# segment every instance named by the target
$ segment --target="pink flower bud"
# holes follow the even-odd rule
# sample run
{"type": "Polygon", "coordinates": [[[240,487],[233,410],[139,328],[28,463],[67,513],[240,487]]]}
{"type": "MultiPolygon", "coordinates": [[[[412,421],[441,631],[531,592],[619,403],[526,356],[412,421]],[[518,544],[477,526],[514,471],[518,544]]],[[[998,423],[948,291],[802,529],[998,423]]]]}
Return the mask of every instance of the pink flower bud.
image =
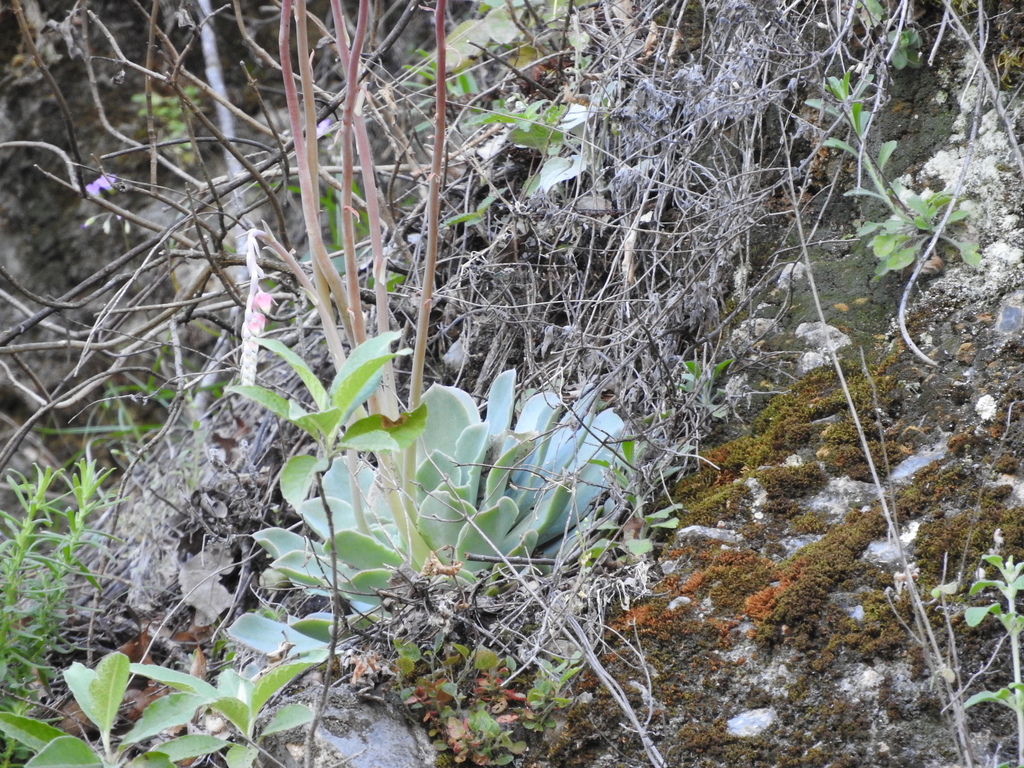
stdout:
{"type": "Polygon", "coordinates": [[[254,313],[246,319],[245,328],[248,333],[254,337],[258,337],[262,332],[266,323],[266,317],[258,313],[254,313]]]}
{"type": "Polygon", "coordinates": [[[253,295],[252,304],[253,309],[262,313],[266,313],[269,312],[273,304],[273,299],[270,294],[260,289],[253,295]]]}

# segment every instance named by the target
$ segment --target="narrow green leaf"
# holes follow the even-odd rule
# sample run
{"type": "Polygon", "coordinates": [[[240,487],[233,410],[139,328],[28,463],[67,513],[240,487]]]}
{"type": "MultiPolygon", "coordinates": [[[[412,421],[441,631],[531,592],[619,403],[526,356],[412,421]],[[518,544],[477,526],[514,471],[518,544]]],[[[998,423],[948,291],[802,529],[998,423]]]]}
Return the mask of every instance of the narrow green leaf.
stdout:
{"type": "Polygon", "coordinates": [[[210,700],[217,698],[220,694],[214,687],[205,681],[192,675],[160,666],[147,664],[131,664],[129,668],[132,673],[164,684],[181,691],[198,695],[210,700]]]}
{"type": "Polygon", "coordinates": [[[94,676],[88,688],[94,713],[99,719],[94,721],[102,733],[109,733],[112,729],[125,693],[130,675],[129,669],[130,661],[123,653],[115,652],[103,658],[96,667],[94,676]]]}
{"type": "Polygon", "coordinates": [[[844,192],[844,196],[852,197],[853,196],[860,196],[869,197],[880,200],[890,206],[892,205],[891,201],[885,196],[873,191],[860,187],[844,192]]]}
{"type": "Polygon", "coordinates": [[[964,709],[969,708],[979,703],[986,702],[990,702],[1003,704],[1007,706],[1011,706],[1008,701],[1009,695],[1009,690],[1003,689],[996,693],[985,691],[981,692],[970,697],[964,704],[964,709]]]}
{"type": "Polygon", "coordinates": [[[156,751],[150,751],[135,757],[128,763],[125,768],[176,768],[170,760],[166,754],[156,751]]]}
{"type": "Polygon", "coordinates": [[[343,422],[347,421],[352,412],[369,398],[378,385],[383,375],[383,367],[398,354],[408,354],[408,349],[392,354],[389,347],[401,336],[398,332],[390,332],[372,338],[353,349],[331,384],[329,395],[333,406],[339,408],[344,414],[343,422]]]}
{"type": "Polygon", "coordinates": [[[893,140],[884,143],[880,149],[878,160],[878,165],[880,170],[884,170],[884,169],[892,154],[898,145],[897,141],[893,140]]]}
{"type": "Polygon", "coordinates": [[[281,690],[297,676],[314,665],[308,662],[285,663],[268,670],[255,682],[252,695],[252,711],[254,715],[258,716],[263,707],[270,698],[281,690]]]}
{"type": "Polygon", "coordinates": [[[90,690],[90,686],[95,677],[95,671],[86,667],[78,662],[74,662],[69,668],[64,671],[63,675],[76,701],[88,719],[96,725],[99,717],[93,704],[90,690]]]}
{"type": "Polygon", "coordinates": [[[988,614],[993,613],[998,615],[1000,611],[999,604],[994,603],[984,607],[971,607],[966,610],[964,616],[969,627],[974,627],[980,624],[988,614]]]}
{"type": "Polygon", "coordinates": [[[25,768],[93,768],[101,768],[103,764],[100,758],[87,743],[73,736],[63,735],[50,742],[30,760],[25,764],[25,768]]]}
{"type": "Polygon", "coordinates": [[[224,757],[228,768],[252,768],[259,754],[258,748],[254,745],[247,746],[241,745],[234,745],[225,753],[224,757]]]}
{"type": "Polygon", "coordinates": [[[258,386],[231,385],[225,389],[225,393],[239,394],[263,406],[282,419],[290,419],[289,401],[273,392],[258,386]]]}
{"type": "Polygon", "coordinates": [[[35,751],[39,751],[49,743],[55,739],[65,735],[62,731],[48,724],[32,718],[20,716],[7,712],[0,712],[0,732],[8,739],[13,739],[35,751]]]}
{"type": "Polygon", "coordinates": [[[317,472],[326,471],[329,466],[328,459],[311,455],[301,455],[290,458],[286,463],[282,471],[280,481],[280,488],[284,499],[293,509],[298,510],[308,493],[317,472]]]}
{"type": "Polygon", "coordinates": [[[207,703],[210,699],[193,693],[178,692],[161,697],[147,706],[143,712],[142,716],[122,740],[123,745],[133,744],[156,735],[167,729],[182,725],[189,722],[195,714],[197,709],[207,703]]]}
{"type": "Polygon", "coordinates": [[[261,338],[257,340],[260,345],[281,357],[294,369],[308,389],[318,410],[324,410],[327,406],[328,400],[326,391],[306,362],[293,351],[277,339],[261,338]]]}
{"type": "Polygon", "coordinates": [[[851,145],[844,141],[833,137],[827,139],[823,142],[823,146],[833,148],[841,149],[854,157],[858,157],[858,153],[851,145]]]}
{"type": "Polygon", "coordinates": [[[245,702],[233,696],[224,696],[208,703],[208,706],[223,715],[245,735],[249,737],[255,714],[245,702]]]}
{"type": "Polygon", "coordinates": [[[260,734],[260,738],[276,733],[283,732],[309,723],[312,719],[313,713],[307,706],[300,704],[291,704],[283,707],[276,712],[270,721],[260,734]]]}
{"type": "Polygon", "coordinates": [[[155,747],[152,751],[167,756],[171,763],[177,763],[192,758],[214,753],[228,746],[229,742],[212,736],[202,735],[188,735],[169,740],[155,747]]]}

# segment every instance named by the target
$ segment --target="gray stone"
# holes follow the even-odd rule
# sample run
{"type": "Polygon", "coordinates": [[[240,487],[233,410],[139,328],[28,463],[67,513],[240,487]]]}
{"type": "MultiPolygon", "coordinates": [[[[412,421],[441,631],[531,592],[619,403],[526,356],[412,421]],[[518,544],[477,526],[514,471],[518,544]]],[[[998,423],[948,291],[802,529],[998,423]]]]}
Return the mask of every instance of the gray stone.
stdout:
{"type": "MultiPolygon", "coordinates": [[[[435,764],[436,754],[425,731],[411,722],[405,707],[394,696],[378,700],[361,696],[346,686],[336,686],[332,690],[312,743],[314,768],[421,768],[435,764]]],[[[304,768],[307,728],[301,727],[267,737],[261,744],[286,768],[304,768]]],[[[268,718],[285,705],[299,703],[314,707],[321,693],[320,686],[311,686],[304,691],[280,701],[268,714],[268,718]]]]}

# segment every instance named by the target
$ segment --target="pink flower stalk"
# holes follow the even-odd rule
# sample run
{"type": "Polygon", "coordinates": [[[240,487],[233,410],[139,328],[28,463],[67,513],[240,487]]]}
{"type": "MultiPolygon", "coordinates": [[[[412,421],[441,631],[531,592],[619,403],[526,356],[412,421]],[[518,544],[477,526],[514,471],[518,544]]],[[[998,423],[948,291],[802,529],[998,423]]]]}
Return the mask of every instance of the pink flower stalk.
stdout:
{"type": "Polygon", "coordinates": [[[258,238],[265,233],[255,228],[247,232],[246,251],[246,258],[250,279],[250,287],[242,329],[242,348],[240,366],[240,378],[242,386],[250,386],[254,384],[258,357],[258,339],[262,334],[266,324],[266,314],[272,308],[273,297],[259,286],[259,280],[264,277],[264,273],[257,263],[257,259],[260,247],[258,238]]]}

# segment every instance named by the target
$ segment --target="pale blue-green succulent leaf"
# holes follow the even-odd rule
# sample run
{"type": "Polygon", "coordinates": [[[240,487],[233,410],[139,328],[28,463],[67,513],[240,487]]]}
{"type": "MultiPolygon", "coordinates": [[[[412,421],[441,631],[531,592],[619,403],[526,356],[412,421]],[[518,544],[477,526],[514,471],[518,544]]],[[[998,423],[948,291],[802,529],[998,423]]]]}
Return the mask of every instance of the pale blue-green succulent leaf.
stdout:
{"type": "Polygon", "coordinates": [[[273,561],[272,567],[296,584],[311,587],[320,587],[327,583],[329,571],[329,566],[322,554],[318,557],[309,551],[311,546],[318,546],[309,541],[306,551],[295,551],[289,552],[273,561]]]}
{"type": "Polygon", "coordinates": [[[421,535],[432,550],[437,551],[448,545],[456,545],[465,522],[476,513],[475,507],[470,503],[445,490],[438,490],[424,500],[419,508],[418,527],[421,535]]]}
{"type": "Polygon", "coordinates": [[[393,571],[381,568],[363,570],[351,577],[343,591],[350,595],[358,596],[359,601],[372,607],[378,605],[380,601],[378,591],[387,589],[393,571]]]}
{"type": "Polygon", "coordinates": [[[306,551],[309,541],[295,532],[280,528],[271,528],[253,533],[253,539],[264,548],[271,557],[276,559],[292,551],[306,551]]]}
{"type": "Polygon", "coordinates": [[[487,508],[494,507],[509,488],[509,480],[513,472],[533,450],[534,438],[531,436],[521,442],[517,442],[495,461],[494,466],[489,470],[485,484],[484,498],[480,506],[487,508]]]}
{"type": "MultiPolygon", "coordinates": [[[[503,496],[497,505],[476,514],[468,524],[463,527],[456,545],[457,558],[464,559],[467,553],[495,556],[505,553],[511,526],[516,519],[517,509],[511,499],[503,496]]],[[[464,567],[471,572],[491,569],[492,564],[467,560],[464,567]]]]}
{"type": "Polygon", "coordinates": [[[438,451],[431,451],[426,459],[421,462],[416,473],[416,483],[419,489],[425,494],[429,494],[439,489],[449,488],[457,483],[461,476],[461,471],[450,457],[438,451]]]}
{"type": "Polygon", "coordinates": [[[340,559],[351,567],[360,570],[387,566],[398,567],[403,563],[403,556],[393,548],[373,537],[351,529],[338,531],[334,539],[334,544],[340,559]]]}
{"type": "Polygon", "coordinates": [[[422,397],[428,408],[427,426],[422,436],[424,445],[430,450],[439,451],[454,458],[458,438],[466,428],[481,421],[475,403],[468,393],[455,388],[434,385],[422,397]]]}
{"type": "Polygon", "coordinates": [[[489,391],[486,415],[489,433],[493,438],[509,429],[514,412],[516,373],[513,369],[501,374],[493,381],[489,391]]]}
{"type": "Polygon", "coordinates": [[[490,441],[490,434],[487,422],[470,426],[460,435],[456,445],[454,460],[460,469],[459,485],[467,487],[469,492],[463,497],[475,504],[477,499],[483,467],[490,441]]]}
{"type": "Polygon", "coordinates": [[[335,532],[345,529],[358,528],[358,521],[352,504],[342,499],[328,497],[324,499],[318,496],[303,503],[300,509],[300,513],[305,523],[317,536],[321,540],[326,540],[330,538],[330,526],[328,522],[327,512],[324,508],[324,500],[329,510],[335,532]]]}
{"type": "Polygon", "coordinates": [[[323,645],[319,640],[288,625],[253,613],[245,613],[228,628],[228,635],[238,642],[259,652],[266,654],[275,653],[285,642],[294,644],[292,651],[296,655],[323,649],[323,645]]]}

